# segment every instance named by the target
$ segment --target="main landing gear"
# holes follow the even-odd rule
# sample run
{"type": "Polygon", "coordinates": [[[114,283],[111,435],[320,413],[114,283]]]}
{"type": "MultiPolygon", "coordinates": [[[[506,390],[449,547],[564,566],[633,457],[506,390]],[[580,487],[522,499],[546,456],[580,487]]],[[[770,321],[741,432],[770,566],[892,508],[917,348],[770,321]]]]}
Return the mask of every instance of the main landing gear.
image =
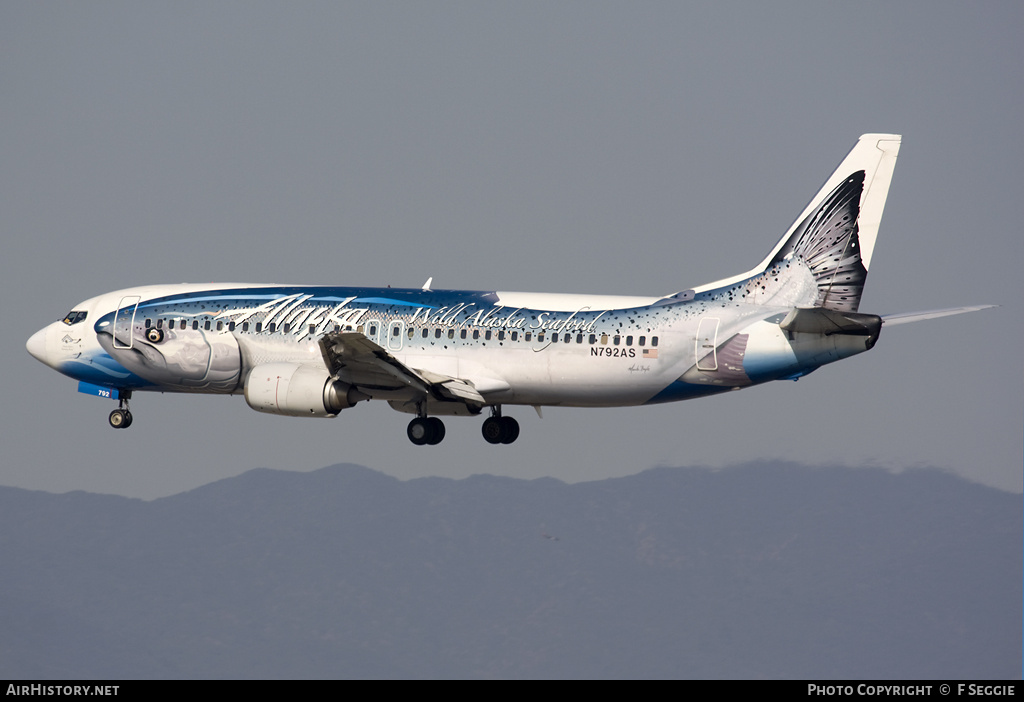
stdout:
{"type": "MultiPolygon", "coordinates": [[[[491,410],[491,416],[486,419],[482,426],[482,435],[489,444],[511,444],[518,438],[520,431],[519,423],[513,418],[501,416],[500,406],[493,406],[491,410]]],[[[407,430],[407,436],[414,445],[435,445],[440,443],[445,436],[445,426],[439,418],[434,417],[419,416],[410,421],[407,430]]]]}
{"type": "Polygon", "coordinates": [[[133,419],[132,415],[128,407],[128,397],[126,396],[119,399],[119,408],[111,412],[108,418],[109,425],[116,429],[125,429],[131,426],[133,419]]]}
{"type": "Polygon", "coordinates": [[[520,430],[519,424],[514,418],[501,416],[500,406],[494,406],[492,410],[492,416],[485,420],[482,426],[482,435],[489,444],[511,444],[518,438],[520,430]]]}
{"type": "Polygon", "coordinates": [[[435,445],[441,442],[445,435],[445,427],[442,421],[436,417],[416,417],[408,424],[407,433],[408,437],[413,444],[418,445],[435,445]]]}

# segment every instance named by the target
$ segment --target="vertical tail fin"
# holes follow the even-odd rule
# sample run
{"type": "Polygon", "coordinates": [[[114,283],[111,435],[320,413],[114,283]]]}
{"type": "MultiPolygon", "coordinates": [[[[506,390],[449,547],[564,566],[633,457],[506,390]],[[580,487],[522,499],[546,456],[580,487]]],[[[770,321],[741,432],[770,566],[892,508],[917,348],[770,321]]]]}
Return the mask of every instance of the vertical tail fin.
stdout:
{"type": "Polygon", "coordinates": [[[815,306],[841,311],[854,312],[858,310],[901,140],[900,135],[868,134],[863,136],[757,270],[764,270],[786,259],[799,258],[810,268],[819,289],[815,306]]]}

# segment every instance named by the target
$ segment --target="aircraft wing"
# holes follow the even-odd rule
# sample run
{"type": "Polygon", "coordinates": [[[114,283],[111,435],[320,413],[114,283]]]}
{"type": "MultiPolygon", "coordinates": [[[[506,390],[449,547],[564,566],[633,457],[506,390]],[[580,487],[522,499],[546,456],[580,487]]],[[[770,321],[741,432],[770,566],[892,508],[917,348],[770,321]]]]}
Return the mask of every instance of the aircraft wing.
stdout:
{"type": "Polygon", "coordinates": [[[439,401],[460,402],[478,411],[485,403],[485,399],[470,381],[425,370],[413,369],[400,362],[383,348],[360,333],[339,331],[326,334],[320,339],[319,344],[324,361],[332,377],[368,391],[393,391],[407,389],[439,401]]]}

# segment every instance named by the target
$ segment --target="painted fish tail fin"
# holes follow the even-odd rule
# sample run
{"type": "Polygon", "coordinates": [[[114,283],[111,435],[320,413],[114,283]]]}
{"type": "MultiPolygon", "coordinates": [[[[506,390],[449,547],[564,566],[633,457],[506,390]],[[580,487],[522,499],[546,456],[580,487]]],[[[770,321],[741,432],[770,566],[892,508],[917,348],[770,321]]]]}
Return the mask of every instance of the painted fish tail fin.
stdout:
{"type": "Polygon", "coordinates": [[[901,142],[901,135],[865,133],[760,266],[758,270],[764,271],[788,259],[799,258],[810,268],[817,286],[817,298],[813,306],[852,313],[858,310],[880,223],[901,142]]]}

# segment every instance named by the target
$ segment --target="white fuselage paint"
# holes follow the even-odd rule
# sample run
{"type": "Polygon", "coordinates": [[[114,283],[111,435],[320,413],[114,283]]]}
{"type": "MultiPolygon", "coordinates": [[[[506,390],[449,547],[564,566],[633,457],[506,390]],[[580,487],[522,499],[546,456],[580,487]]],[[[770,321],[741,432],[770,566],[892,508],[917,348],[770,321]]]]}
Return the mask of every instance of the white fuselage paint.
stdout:
{"type": "MultiPolygon", "coordinates": [[[[48,364],[81,381],[119,389],[241,394],[248,374],[259,364],[287,362],[323,367],[318,338],[332,330],[359,331],[408,368],[469,381],[490,403],[605,407],[684,399],[769,380],[800,370],[807,373],[777,321],[793,306],[813,302],[813,279],[798,265],[784,275],[775,274],[769,286],[763,276],[679,300],[652,298],[527,293],[397,290],[236,284],[148,286],[117,291],[82,302],[74,310],[87,313],[84,324],[53,323],[33,338],[48,364]],[[728,376],[709,361],[698,367],[698,354],[714,351],[739,334],[750,338],[743,355],[757,354],[746,362],[757,374],[728,376]],[[693,367],[703,384],[678,385],[679,379],[693,367]],[[709,326],[701,320],[714,320],[714,339],[699,339],[709,326]],[[160,329],[159,344],[146,339],[149,329],[160,329]]],[[[377,399],[408,400],[412,394],[395,389],[364,392],[377,399]]]]}

